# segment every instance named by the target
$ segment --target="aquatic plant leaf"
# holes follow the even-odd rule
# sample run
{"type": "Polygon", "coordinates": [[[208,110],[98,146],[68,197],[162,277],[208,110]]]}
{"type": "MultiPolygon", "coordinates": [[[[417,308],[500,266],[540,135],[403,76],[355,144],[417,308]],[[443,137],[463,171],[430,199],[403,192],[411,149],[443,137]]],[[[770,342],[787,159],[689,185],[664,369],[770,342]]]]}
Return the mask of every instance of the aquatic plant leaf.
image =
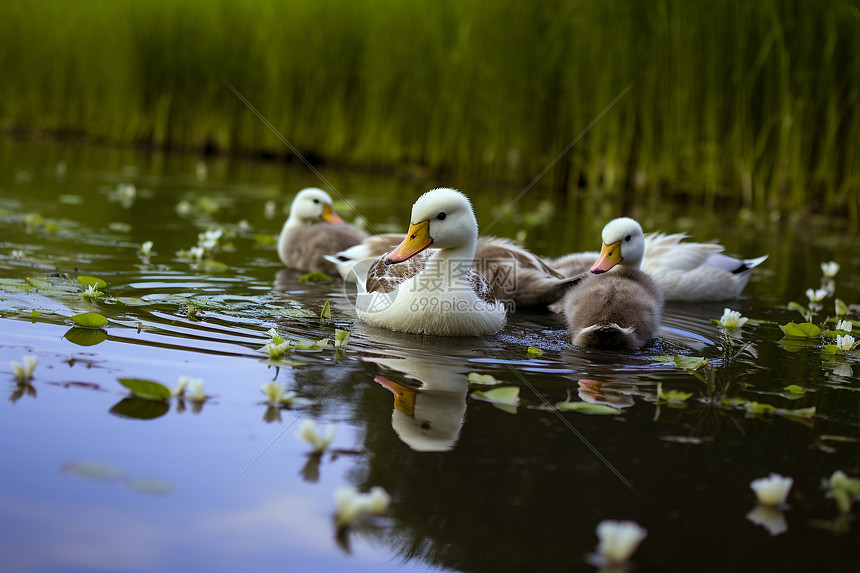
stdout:
{"type": "Polygon", "coordinates": [[[606,405],[593,403],[582,401],[565,401],[556,404],[556,408],[561,411],[573,411],[582,413],[602,415],[609,415],[620,414],[622,410],[606,405]]]}
{"type": "Polygon", "coordinates": [[[835,306],[835,314],[838,319],[846,314],[847,314],[848,308],[847,304],[843,300],[836,298],[834,302],[835,306]]]}
{"type": "Polygon", "coordinates": [[[804,394],[806,390],[802,387],[798,385],[789,385],[783,389],[793,394],[804,394]]]}
{"type": "Polygon", "coordinates": [[[315,312],[308,309],[294,308],[290,308],[286,309],[280,309],[279,314],[290,317],[299,318],[315,318],[318,316],[315,312]]]}
{"type": "Polygon", "coordinates": [[[760,403],[755,401],[744,401],[744,406],[747,412],[754,414],[762,414],[773,413],[776,409],[776,407],[772,405],[764,403],[760,403]]]}
{"type": "Polygon", "coordinates": [[[196,269],[209,272],[222,272],[227,270],[230,268],[227,264],[212,260],[204,260],[196,264],[196,269]]]}
{"type": "Polygon", "coordinates": [[[174,489],[170,484],[156,479],[150,479],[130,478],[126,480],[126,485],[131,488],[144,493],[164,495],[172,493],[174,489]]]}
{"type": "Polygon", "coordinates": [[[488,374],[484,375],[478,374],[480,373],[470,372],[467,377],[468,383],[472,384],[485,385],[494,385],[501,384],[503,381],[498,380],[493,376],[488,374]]]}
{"type": "Polygon", "coordinates": [[[693,393],[689,393],[675,390],[664,391],[662,387],[662,383],[658,383],[657,388],[657,395],[659,400],[670,402],[683,402],[693,396],[693,393]]]}
{"type": "Polygon", "coordinates": [[[822,348],[823,352],[830,354],[838,354],[844,352],[844,351],[837,346],[833,344],[825,344],[822,348]]]}
{"type": "Polygon", "coordinates": [[[334,279],[328,275],[324,273],[320,272],[311,272],[299,276],[299,281],[310,284],[315,284],[325,282],[330,282],[334,279]]]}
{"type": "Polygon", "coordinates": [[[329,319],[331,318],[330,304],[329,300],[326,300],[322,309],[320,313],[320,318],[324,318],[329,319]]]}
{"type": "Polygon", "coordinates": [[[684,370],[695,370],[708,363],[707,359],[703,357],[698,357],[682,355],[675,355],[673,361],[675,366],[684,370]]]}
{"type": "Polygon", "coordinates": [[[808,314],[808,310],[804,307],[798,303],[792,301],[787,304],[787,309],[791,310],[795,310],[799,312],[805,316],[808,314]]]}
{"type": "Polygon", "coordinates": [[[657,362],[663,362],[667,363],[674,362],[674,356],[664,355],[659,355],[657,356],[651,356],[651,359],[657,362]]]}
{"type": "Polygon", "coordinates": [[[476,391],[472,393],[477,398],[483,399],[491,402],[510,405],[517,405],[519,401],[519,396],[520,388],[515,386],[509,386],[505,387],[501,387],[485,391],[476,391]]]}
{"type": "Polygon", "coordinates": [[[123,478],[124,476],[121,470],[113,466],[98,462],[75,461],[64,463],[61,467],[61,471],[66,474],[87,479],[109,481],[115,481],[123,478]]]}
{"type": "Polygon", "coordinates": [[[64,338],[76,345],[83,346],[93,346],[102,342],[107,338],[107,334],[103,329],[95,328],[72,327],[64,334],[64,338]]]}
{"type": "Polygon", "coordinates": [[[127,378],[117,379],[121,384],[130,390],[135,396],[149,400],[166,400],[172,396],[171,390],[165,386],[157,382],[147,380],[127,378]]]}
{"type": "Polygon", "coordinates": [[[335,335],[334,344],[335,348],[342,348],[346,347],[349,341],[350,337],[350,331],[338,329],[335,329],[335,335]]]}
{"type": "Polygon", "coordinates": [[[264,234],[256,234],[255,239],[256,243],[265,246],[274,246],[278,241],[278,236],[274,235],[264,234]]]}
{"type": "Polygon", "coordinates": [[[791,322],[784,325],[780,325],[780,328],[784,333],[786,337],[795,338],[813,338],[821,335],[821,330],[817,325],[810,323],[797,323],[791,322]]]}
{"type": "Polygon", "coordinates": [[[87,286],[93,286],[96,290],[101,289],[106,287],[107,283],[102,279],[96,277],[86,276],[77,276],[77,281],[86,287],[87,286]]]}
{"type": "Polygon", "coordinates": [[[97,313],[88,312],[68,317],[74,322],[80,326],[87,328],[98,328],[108,323],[107,318],[97,313]]]}
{"type": "Polygon", "coordinates": [[[131,397],[123,399],[112,407],[108,413],[121,417],[147,420],[157,418],[167,413],[170,407],[169,403],[165,400],[152,400],[136,397],[131,397]]]}
{"type": "Polygon", "coordinates": [[[533,346],[529,346],[527,350],[527,352],[528,356],[533,357],[539,357],[543,355],[544,351],[541,349],[533,346]]]}

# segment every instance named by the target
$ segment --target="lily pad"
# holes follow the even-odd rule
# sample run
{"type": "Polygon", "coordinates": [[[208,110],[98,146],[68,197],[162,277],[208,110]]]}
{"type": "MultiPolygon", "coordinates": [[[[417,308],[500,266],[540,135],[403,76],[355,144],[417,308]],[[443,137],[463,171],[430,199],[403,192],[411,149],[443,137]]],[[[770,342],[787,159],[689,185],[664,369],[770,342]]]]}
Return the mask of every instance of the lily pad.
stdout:
{"type": "Polygon", "coordinates": [[[501,387],[485,391],[476,391],[472,393],[474,397],[495,403],[511,405],[517,405],[519,402],[519,396],[520,388],[515,386],[508,386],[506,387],[501,387]]]}
{"type": "Polygon", "coordinates": [[[488,374],[484,375],[474,372],[470,372],[467,377],[468,383],[472,384],[483,385],[497,385],[502,383],[498,380],[493,376],[488,374]]]}
{"type": "Polygon", "coordinates": [[[847,304],[843,300],[836,298],[834,302],[835,306],[835,314],[837,317],[841,317],[847,314],[848,308],[847,304]]]}
{"type": "Polygon", "coordinates": [[[147,420],[157,418],[167,413],[170,407],[169,402],[162,400],[152,400],[136,397],[125,398],[113,406],[110,411],[111,414],[122,417],[147,420]]]}
{"type": "Polygon", "coordinates": [[[93,346],[102,342],[107,338],[107,334],[103,329],[94,328],[72,327],[64,334],[64,338],[76,345],[83,346],[93,346]]]}
{"type": "Polygon", "coordinates": [[[88,312],[68,317],[75,323],[82,327],[89,328],[98,328],[108,323],[107,318],[97,313],[88,312]]]}
{"type": "Polygon", "coordinates": [[[821,330],[817,325],[810,323],[797,323],[791,322],[784,325],[780,325],[780,329],[784,332],[785,336],[789,338],[813,338],[821,335],[821,330]]]}
{"type": "Polygon", "coordinates": [[[527,350],[527,352],[528,356],[533,357],[539,357],[543,355],[544,351],[541,349],[533,346],[529,346],[527,350]]]}
{"type": "Polygon", "coordinates": [[[798,385],[789,385],[783,389],[793,394],[804,394],[806,390],[802,387],[798,385]]]}
{"type": "Polygon", "coordinates": [[[668,402],[681,403],[693,396],[693,393],[689,393],[676,390],[672,390],[664,391],[662,387],[662,383],[658,383],[657,388],[657,396],[659,400],[668,402]]]}
{"type": "Polygon", "coordinates": [[[289,308],[287,309],[282,309],[278,312],[282,315],[290,317],[299,318],[315,318],[318,316],[315,312],[308,309],[296,308],[289,308]]]}
{"type": "Polygon", "coordinates": [[[86,287],[87,286],[93,286],[96,290],[101,289],[106,287],[107,283],[102,279],[96,277],[86,276],[77,276],[77,281],[86,287]]]}
{"type": "Polygon", "coordinates": [[[565,401],[556,404],[556,408],[561,411],[571,411],[590,414],[605,415],[621,414],[621,410],[604,404],[598,404],[582,401],[565,401]]]}
{"type": "Polygon", "coordinates": [[[703,357],[697,357],[682,355],[675,355],[673,361],[676,367],[685,370],[695,370],[708,363],[707,359],[703,357]]]}
{"type": "Polygon", "coordinates": [[[170,389],[160,383],[152,381],[139,379],[124,378],[118,380],[121,384],[129,389],[137,397],[149,400],[166,400],[171,397],[172,393],[170,389]]]}

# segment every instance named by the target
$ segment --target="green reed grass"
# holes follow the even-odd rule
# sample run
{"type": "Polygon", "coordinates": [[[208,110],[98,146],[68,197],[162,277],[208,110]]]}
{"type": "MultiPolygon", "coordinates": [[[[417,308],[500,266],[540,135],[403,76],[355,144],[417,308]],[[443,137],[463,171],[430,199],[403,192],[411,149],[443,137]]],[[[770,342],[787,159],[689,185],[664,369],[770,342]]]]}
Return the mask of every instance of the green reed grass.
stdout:
{"type": "Polygon", "coordinates": [[[576,194],[596,189],[683,193],[710,204],[728,199],[753,208],[803,208],[860,214],[860,57],[860,4],[855,0],[824,2],[777,0],[708,2],[611,0],[524,2],[516,0],[309,0],[238,2],[230,0],[153,0],[146,2],[87,0],[6,0],[0,26],[0,119],[6,127],[79,134],[114,142],[139,142],[161,146],[290,155],[284,145],[223,83],[229,80],[299,151],[332,161],[371,167],[417,165],[445,173],[527,184],[631,82],[636,84],[549,172],[542,183],[576,194]]]}

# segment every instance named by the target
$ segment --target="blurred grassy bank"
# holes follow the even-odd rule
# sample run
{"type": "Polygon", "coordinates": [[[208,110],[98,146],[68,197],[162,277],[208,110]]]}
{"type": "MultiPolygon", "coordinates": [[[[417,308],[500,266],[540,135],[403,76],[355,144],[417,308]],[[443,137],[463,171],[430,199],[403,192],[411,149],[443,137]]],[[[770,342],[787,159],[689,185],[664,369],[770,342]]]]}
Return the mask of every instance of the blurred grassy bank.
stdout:
{"type": "Polygon", "coordinates": [[[231,0],[129,1],[5,0],[0,27],[0,122],[8,129],[32,129],[172,147],[288,155],[286,147],[223,83],[229,80],[300,152],[328,160],[371,167],[413,165],[445,170],[452,174],[529,183],[632,82],[637,82],[547,174],[543,182],[574,193],[592,189],[684,192],[709,203],[727,199],[755,208],[783,207],[860,213],[860,2],[847,0],[824,2],[779,0],[702,2],[614,0],[523,2],[516,0],[309,0],[237,2],[231,0]]]}

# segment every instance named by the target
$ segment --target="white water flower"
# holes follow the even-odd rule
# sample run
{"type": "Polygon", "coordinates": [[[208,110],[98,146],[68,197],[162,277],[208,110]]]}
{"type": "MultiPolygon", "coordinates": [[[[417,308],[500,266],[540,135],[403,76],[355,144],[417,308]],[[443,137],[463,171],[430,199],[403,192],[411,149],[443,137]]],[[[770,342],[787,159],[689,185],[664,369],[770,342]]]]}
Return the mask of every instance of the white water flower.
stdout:
{"type": "Polygon", "coordinates": [[[847,332],[851,332],[853,328],[853,323],[849,320],[839,320],[836,326],[836,330],[839,330],[847,332]]]}
{"type": "Polygon", "coordinates": [[[204,248],[200,246],[195,246],[190,248],[188,252],[190,257],[191,258],[200,261],[202,258],[205,252],[204,248]]]}
{"type": "Polygon", "coordinates": [[[784,514],[778,508],[771,506],[757,505],[745,516],[750,522],[763,527],[773,536],[780,535],[788,530],[788,526],[784,514]]]}
{"type": "Polygon", "coordinates": [[[115,192],[115,196],[122,205],[127,207],[132,204],[136,197],[136,190],[135,185],[119,183],[115,192]]]}
{"type": "Polygon", "coordinates": [[[343,526],[353,524],[366,515],[374,514],[378,515],[386,512],[390,504],[390,496],[382,487],[375,487],[367,494],[361,494],[351,486],[342,486],[335,491],[335,500],[337,508],[335,519],[338,525],[343,526]]]}
{"type": "Polygon", "coordinates": [[[145,241],[141,246],[140,250],[140,254],[145,257],[148,257],[151,253],[152,248],[154,244],[153,241],[145,241]]]}
{"type": "Polygon", "coordinates": [[[272,360],[278,360],[285,354],[290,351],[291,347],[289,341],[283,340],[279,343],[276,343],[273,338],[273,341],[266,344],[261,350],[267,353],[272,360]]]}
{"type": "Polygon", "coordinates": [[[719,320],[719,324],[724,328],[729,329],[740,328],[748,321],[748,317],[743,317],[739,311],[735,311],[725,308],[724,313],[719,320]]]}
{"type": "Polygon", "coordinates": [[[89,284],[84,292],[80,293],[79,292],[79,296],[87,298],[97,298],[103,296],[104,293],[98,290],[94,284],[89,284]]]}
{"type": "Polygon", "coordinates": [[[276,205],[275,201],[270,200],[265,203],[264,213],[265,219],[272,219],[276,214],[276,205]]]}
{"type": "Polygon", "coordinates": [[[197,402],[202,402],[206,400],[206,396],[203,381],[201,378],[195,378],[183,376],[180,376],[179,383],[183,390],[187,386],[189,390],[188,395],[189,400],[197,402]]]}
{"type": "Polygon", "coordinates": [[[759,504],[767,506],[779,506],[785,503],[792,486],[793,486],[793,478],[789,477],[785,477],[779,474],[771,473],[769,477],[756,479],[751,482],[750,486],[756,494],[759,504]]]}
{"type": "Polygon", "coordinates": [[[175,396],[184,396],[186,389],[190,382],[198,380],[181,374],[178,378],[178,383],[176,388],[171,393],[175,396]]]}
{"type": "Polygon", "coordinates": [[[23,356],[21,363],[14,361],[11,362],[11,366],[16,378],[19,383],[24,383],[28,381],[32,378],[34,370],[38,362],[36,355],[28,354],[23,356]]]}
{"type": "Polygon", "coordinates": [[[841,267],[837,262],[833,261],[820,263],[821,270],[825,278],[833,279],[839,271],[841,267]]]}
{"type": "Polygon", "coordinates": [[[813,289],[811,288],[806,290],[806,295],[811,303],[816,303],[821,301],[827,296],[828,292],[826,289],[813,289]]]}
{"type": "Polygon", "coordinates": [[[852,349],[856,341],[854,337],[850,335],[846,334],[847,335],[837,335],[835,344],[837,348],[843,351],[848,351],[852,349]]]}
{"type": "Polygon", "coordinates": [[[10,254],[11,258],[15,259],[19,259],[24,258],[25,254],[25,250],[12,250],[10,254]]]}
{"type": "Polygon", "coordinates": [[[218,245],[218,242],[223,234],[223,229],[215,229],[213,230],[208,230],[202,233],[198,234],[198,246],[202,247],[203,249],[210,250],[214,248],[218,245]]]}
{"type": "Polygon", "coordinates": [[[282,385],[272,382],[267,382],[262,385],[261,388],[268,398],[268,403],[272,406],[277,407],[284,403],[291,403],[297,394],[292,391],[286,392],[284,387],[282,385]]]}
{"type": "Polygon", "coordinates": [[[621,564],[627,562],[642,541],[647,535],[647,531],[635,522],[631,521],[624,521],[604,520],[599,523],[596,530],[599,541],[596,553],[608,563],[621,564]]]}
{"type": "Polygon", "coordinates": [[[302,421],[296,436],[309,443],[313,448],[314,453],[320,453],[329,447],[334,440],[336,433],[338,427],[334,424],[327,426],[326,435],[324,436],[320,433],[314,420],[307,418],[302,421]]]}

